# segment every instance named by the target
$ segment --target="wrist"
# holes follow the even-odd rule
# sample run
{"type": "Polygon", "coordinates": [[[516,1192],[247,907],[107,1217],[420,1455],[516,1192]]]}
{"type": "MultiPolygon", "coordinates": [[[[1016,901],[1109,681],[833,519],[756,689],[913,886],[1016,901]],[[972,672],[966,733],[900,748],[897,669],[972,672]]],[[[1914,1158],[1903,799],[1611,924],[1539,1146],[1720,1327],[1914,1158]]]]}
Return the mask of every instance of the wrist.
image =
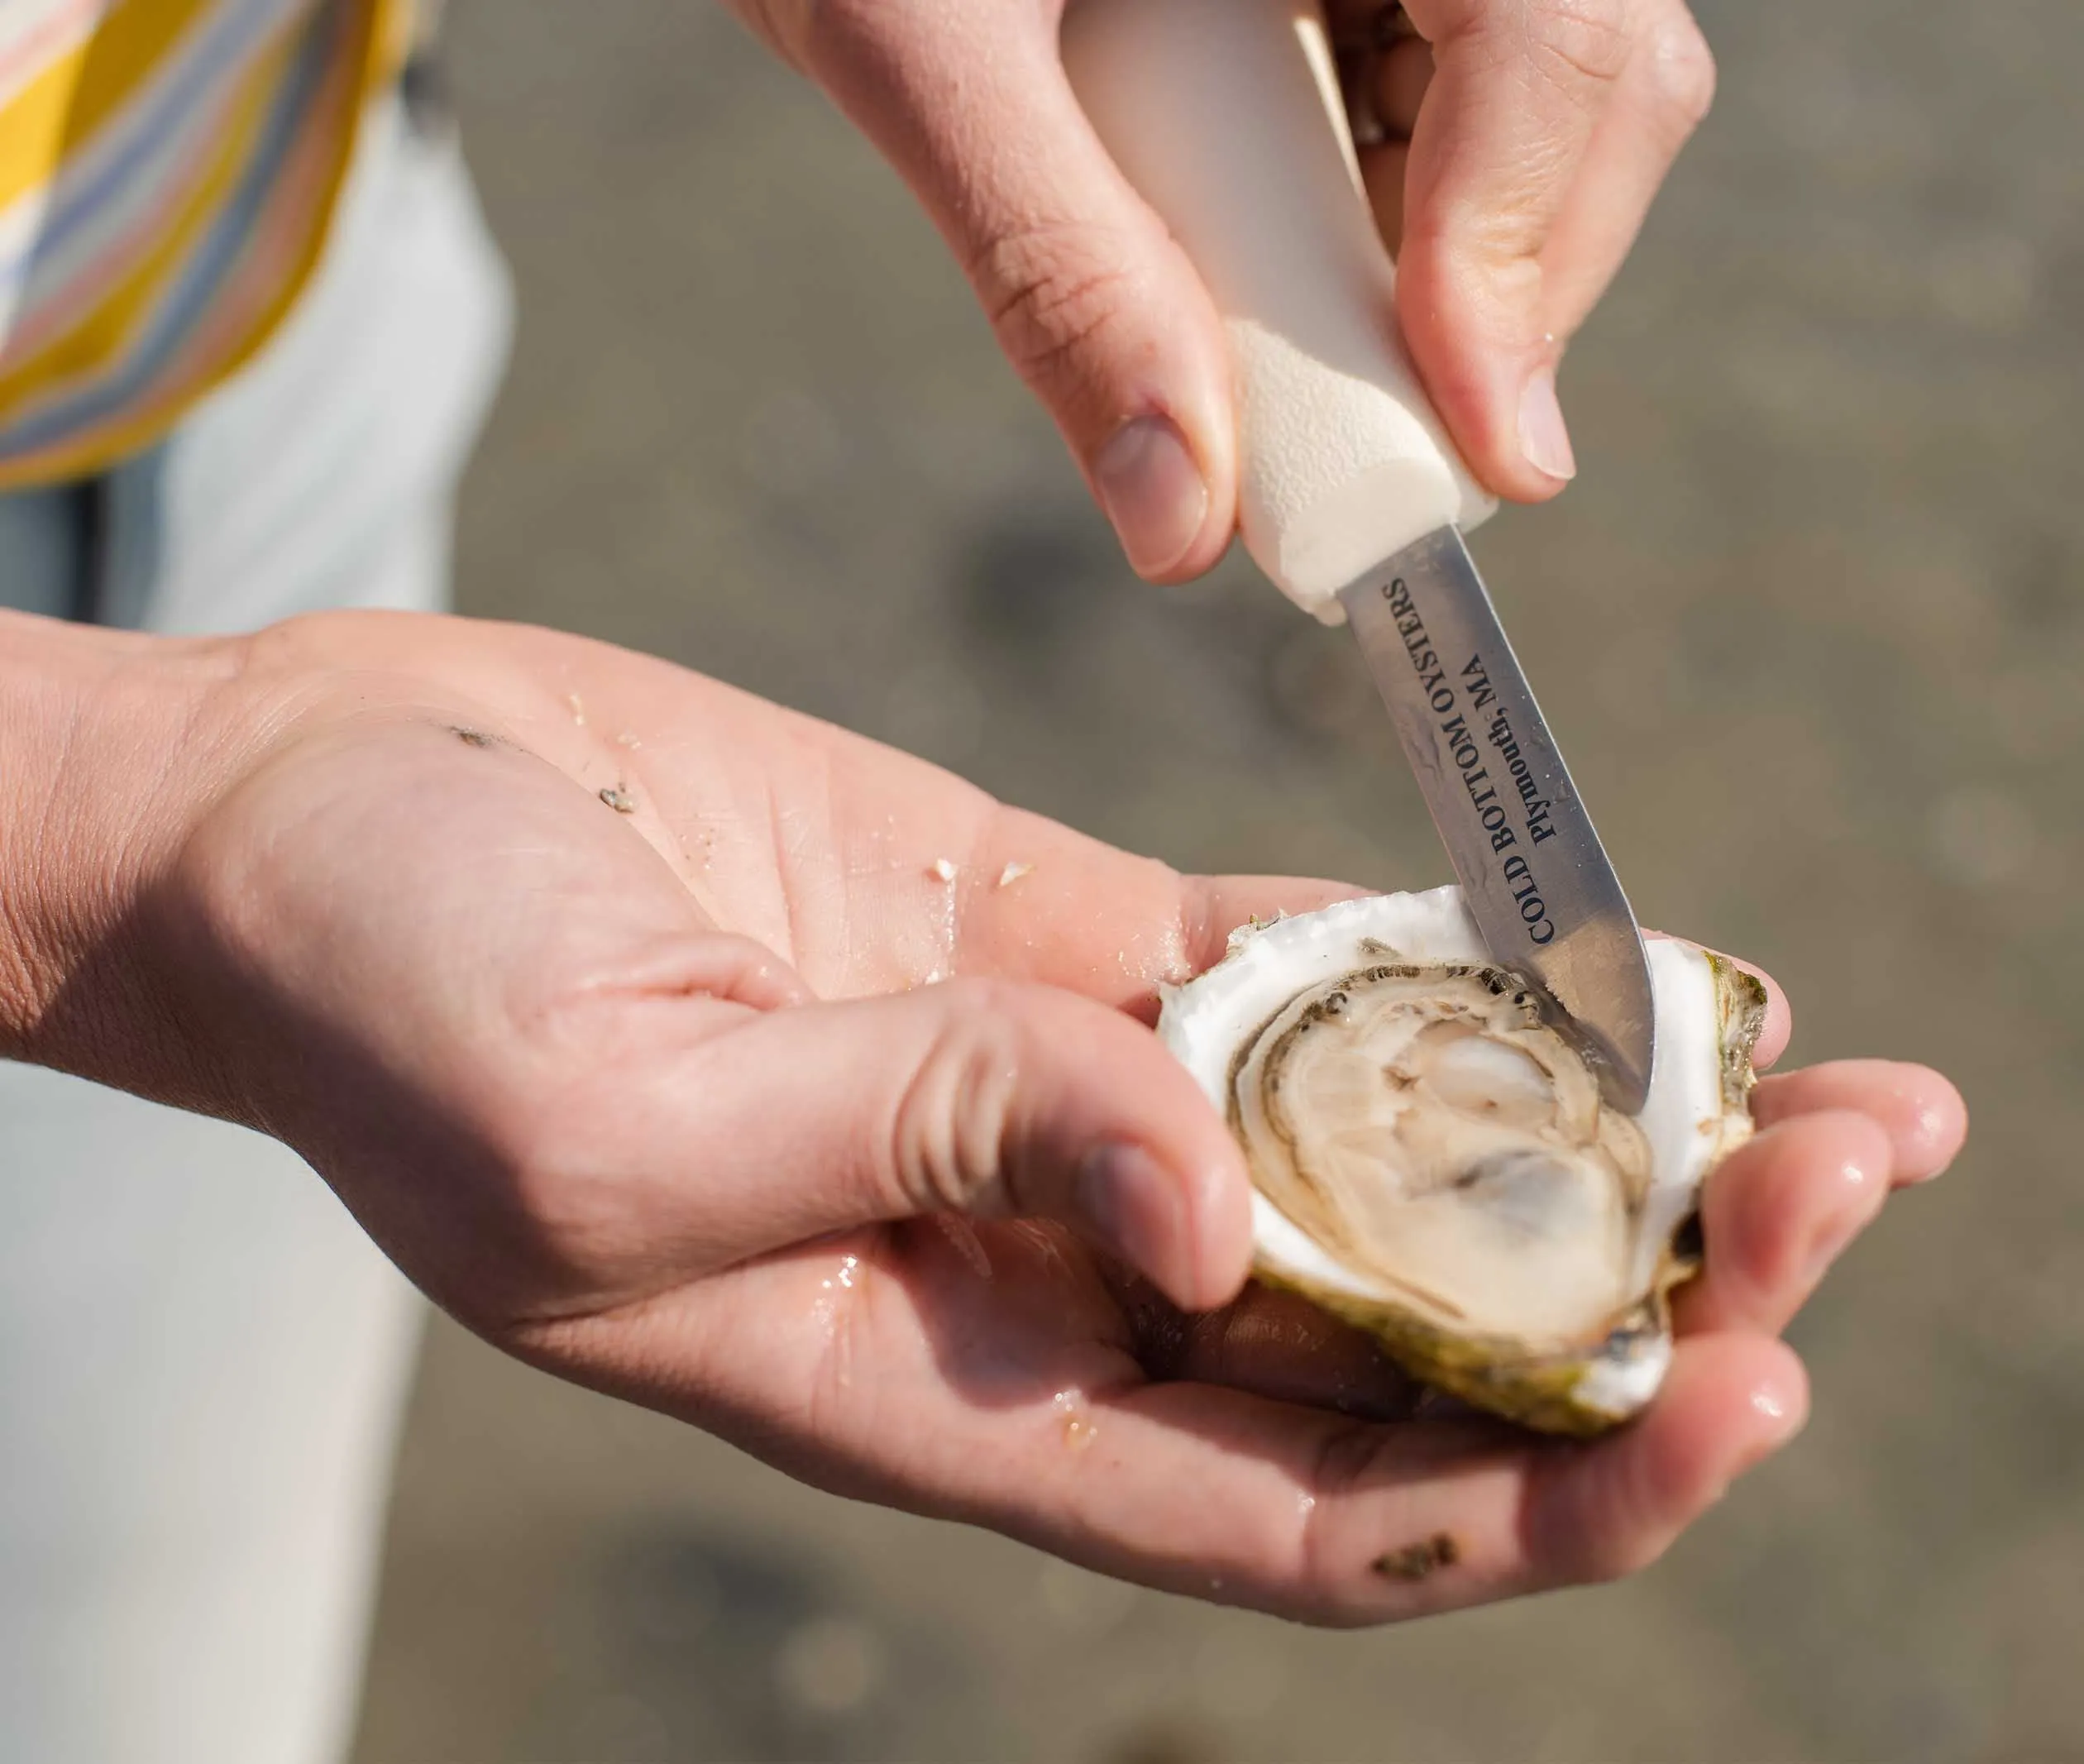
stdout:
{"type": "Polygon", "coordinates": [[[232,671],[224,648],[75,627],[20,614],[0,614],[0,1057],[32,1061],[155,1095],[184,1088],[160,1073],[179,1022],[155,982],[140,911],[153,880],[178,849],[197,797],[192,740],[212,683],[232,671]]]}

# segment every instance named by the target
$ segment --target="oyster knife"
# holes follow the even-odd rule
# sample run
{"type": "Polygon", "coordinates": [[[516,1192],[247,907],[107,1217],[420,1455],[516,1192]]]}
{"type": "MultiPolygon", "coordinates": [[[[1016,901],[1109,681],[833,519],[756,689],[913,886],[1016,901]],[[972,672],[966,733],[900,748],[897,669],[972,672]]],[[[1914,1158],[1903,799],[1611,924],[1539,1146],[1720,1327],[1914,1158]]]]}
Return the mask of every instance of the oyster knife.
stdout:
{"type": "Polygon", "coordinates": [[[1395,318],[1395,273],[1369,213],[1318,0],[1073,0],[1064,22],[1064,62],[1083,106],[1115,160],[1200,270],[1227,333],[1239,419],[1240,533],[1256,562],[1293,600],[1328,623],[1350,623],[1492,955],[1553,998],[1598,1058],[1610,1100],[1632,1114],[1643,1106],[1654,1062],[1654,1020],[1647,962],[1634,916],[1498,622],[1462,538],[1496,506],[1468,473],[1408,358],[1395,318]]]}
{"type": "Polygon", "coordinates": [[[1612,1102],[1628,1114],[1639,1113],[1647,1100],[1655,1051],[1654,1014],[1647,963],[1636,919],[1524,676],[1460,532],[1452,525],[1423,538],[1339,595],[1487,946],[1501,965],[1525,974],[1558,1003],[1590,1048],[1612,1102]]]}

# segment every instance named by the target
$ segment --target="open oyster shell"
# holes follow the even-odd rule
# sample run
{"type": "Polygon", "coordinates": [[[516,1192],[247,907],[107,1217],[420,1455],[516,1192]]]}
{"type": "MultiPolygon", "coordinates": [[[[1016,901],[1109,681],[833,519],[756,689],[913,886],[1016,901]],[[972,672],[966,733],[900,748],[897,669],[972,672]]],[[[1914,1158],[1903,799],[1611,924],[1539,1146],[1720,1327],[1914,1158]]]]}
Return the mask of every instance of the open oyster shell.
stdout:
{"type": "Polygon", "coordinates": [[[1222,963],[1164,998],[1159,1032],[1228,1119],[1252,1166],[1256,1272],[1369,1330],[1417,1377],[1480,1407],[1545,1431],[1593,1434],[1636,1413],[1656,1391],[1672,1355],[1667,1293],[1694,1271],[1681,1245],[1708,1173],[1750,1134],[1751,1054],[1765,1016],[1763,987],[1730,963],[1685,944],[1657,939],[1648,946],[1658,1034],[1657,1065],[1644,1110],[1632,1118],[1608,1107],[1576,1040],[1517,977],[1494,963],[1455,888],[1367,898],[1236,932],[1222,963]]]}

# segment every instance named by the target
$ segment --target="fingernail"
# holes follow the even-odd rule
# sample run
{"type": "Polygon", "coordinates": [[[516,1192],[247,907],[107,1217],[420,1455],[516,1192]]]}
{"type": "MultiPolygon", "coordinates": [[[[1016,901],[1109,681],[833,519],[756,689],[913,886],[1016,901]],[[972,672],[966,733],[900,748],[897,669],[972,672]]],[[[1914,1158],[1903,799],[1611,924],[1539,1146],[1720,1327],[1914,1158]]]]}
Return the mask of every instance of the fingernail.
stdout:
{"type": "Polygon", "coordinates": [[[1544,366],[1531,377],[1523,390],[1519,415],[1519,439],[1524,456],[1539,471],[1556,480],[1567,482],[1577,474],[1574,453],[1557,394],[1555,369],[1544,366]]]}
{"type": "Polygon", "coordinates": [[[1194,1255],[1190,1239],[1184,1184],[1139,1145],[1114,1142],[1095,1148],[1083,1159],[1075,1191],[1079,1210],[1102,1245],[1148,1276],[1173,1298],[1181,1298],[1193,1284],[1194,1255]]]}
{"type": "Polygon", "coordinates": [[[1093,461],[1093,477],[1103,508],[1117,533],[1131,566],[1144,576],[1161,575],[1176,566],[1197,539],[1207,517],[1211,495],[1182,433],[1167,417],[1150,416],[1130,420],[1107,442],[1093,461]]]}

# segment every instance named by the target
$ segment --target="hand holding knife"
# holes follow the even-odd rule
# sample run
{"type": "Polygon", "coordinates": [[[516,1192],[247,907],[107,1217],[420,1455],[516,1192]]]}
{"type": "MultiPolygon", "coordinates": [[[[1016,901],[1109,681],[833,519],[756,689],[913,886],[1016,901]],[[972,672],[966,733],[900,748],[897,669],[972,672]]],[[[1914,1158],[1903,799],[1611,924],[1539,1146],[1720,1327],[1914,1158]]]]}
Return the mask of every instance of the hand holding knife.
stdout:
{"type": "Polygon", "coordinates": [[[1289,597],[1326,622],[1350,624],[1492,955],[1554,997],[1601,1058],[1612,1101],[1630,1113],[1642,1107],[1655,1057],[1648,968],[1635,920],[1462,540],[1496,508],[1464,466],[1411,365],[1397,327],[1394,271],[1365,207],[1324,21],[1315,0],[1078,0],[1064,23],[1064,59],[1084,107],[1114,156],[1199,270],[1222,316],[1230,342],[1240,433],[1240,530],[1255,562],[1289,597]]]}

